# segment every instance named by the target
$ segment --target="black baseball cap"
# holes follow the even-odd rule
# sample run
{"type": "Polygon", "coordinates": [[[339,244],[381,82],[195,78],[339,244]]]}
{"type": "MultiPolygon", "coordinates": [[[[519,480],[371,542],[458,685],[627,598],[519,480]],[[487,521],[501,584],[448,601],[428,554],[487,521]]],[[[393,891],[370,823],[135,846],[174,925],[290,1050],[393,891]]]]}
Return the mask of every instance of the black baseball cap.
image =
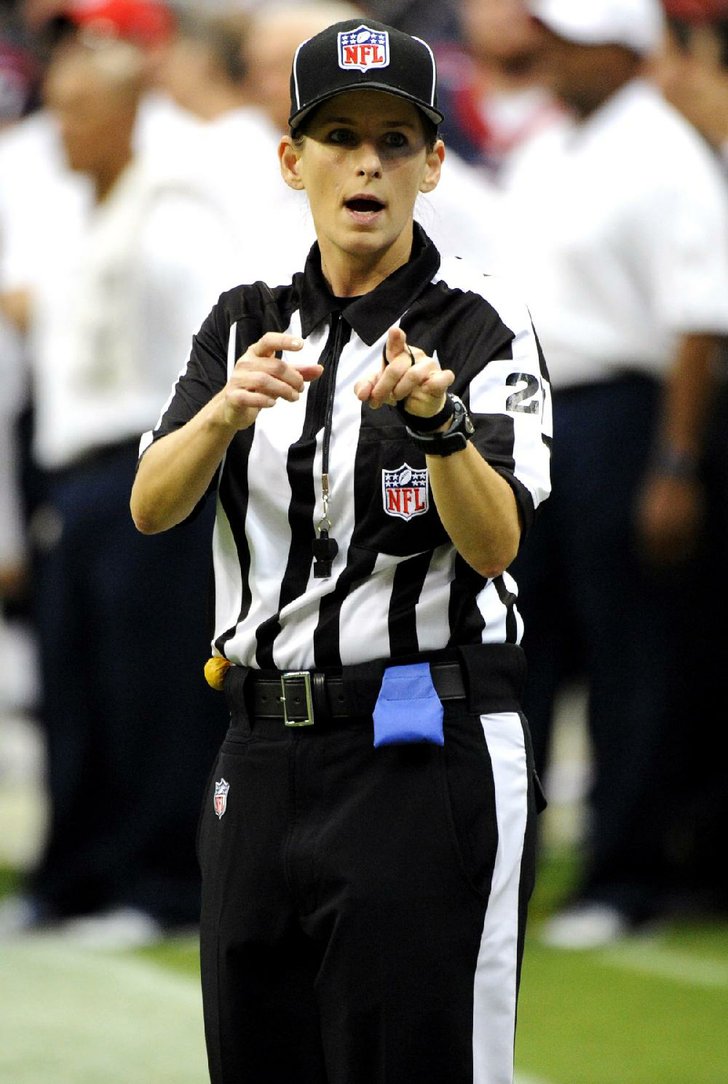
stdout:
{"type": "Polygon", "coordinates": [[[437,127],[444,119],[437,107],[437,75],[434,55],[426,42],[387,25],[371,20],[352,19],[336,23],[300,44],[293,59],[291,78],[291,111],[288,123],[293,130],[319,104],[340,93],[356,89],[379,90],[408,100],[421,110],[437,127]]]}

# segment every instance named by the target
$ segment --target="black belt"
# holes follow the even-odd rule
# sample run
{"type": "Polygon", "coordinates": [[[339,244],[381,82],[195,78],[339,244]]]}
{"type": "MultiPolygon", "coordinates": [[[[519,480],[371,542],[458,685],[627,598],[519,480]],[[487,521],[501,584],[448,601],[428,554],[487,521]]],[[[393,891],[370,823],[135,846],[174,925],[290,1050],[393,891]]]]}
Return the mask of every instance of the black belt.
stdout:
{"type": "MultiPolygon", "coordinates": [[[[275,675],[249,670],[246,679],[250,706],[255,717],[280,719],[288,726],[295,727],[313,725],[318,710],[332,718],[342,718],[371,715],[379,688],[379,679],[366,689],[359,687],[353,697],[345,675],[330,675],[317,671],[281,672],[275,675]]],[[[430,668],[434,687],[442,701],[463,700],[466,696],[466,689],[460,664],[453,662],[430,662],[430,668]]]]}

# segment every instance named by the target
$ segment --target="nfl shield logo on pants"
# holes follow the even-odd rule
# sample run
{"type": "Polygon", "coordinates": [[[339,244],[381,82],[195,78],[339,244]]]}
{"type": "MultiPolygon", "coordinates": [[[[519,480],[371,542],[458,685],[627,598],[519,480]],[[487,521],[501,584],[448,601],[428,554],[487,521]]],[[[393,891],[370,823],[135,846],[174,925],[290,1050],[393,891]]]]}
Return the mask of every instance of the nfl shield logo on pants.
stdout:
{"type": "Polygon", "coordinates": [[[230,784],[222,778],[219,782],[215,782],[214,801],[214,810],[220,820],[226,810],[228,793],[230,784]]]}

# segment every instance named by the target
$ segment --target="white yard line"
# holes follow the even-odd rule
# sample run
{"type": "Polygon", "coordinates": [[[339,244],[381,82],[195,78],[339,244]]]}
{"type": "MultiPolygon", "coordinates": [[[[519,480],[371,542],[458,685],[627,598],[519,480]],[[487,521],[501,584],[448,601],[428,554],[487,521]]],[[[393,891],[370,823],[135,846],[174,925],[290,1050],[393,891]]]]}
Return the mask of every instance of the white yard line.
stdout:
{"type": "MultiPolygon", "coordinates": [[[[49,935],[0,947],[0,1080],[19,1084],[130,1084],[204,1084],[208,1079],[204,1050],[200,996],[197,980],[133,956],[78,950],[49,935]]],[[[514,1084],[549,1084],[544,1078],[518,1073],[514,1084]]]]}
{"type": "Polygon", "coordinates": [[[38,938],[28,942],[3,945],[0,951],[0,1079],[18,1084],[127,1084],[131,1081],[147,1084],[203,1084],[208,1080],[204,1050],[200,997],[197,980],[173,973],[160,966],[135,957],[79,951],[50,938],[38,938]]]}
{"type": "Polygon", "coordinates": [[[728,989],[728,962],[705,958],[657,943],[635,942],[618,946],[597,954],[599,962],[611,967],[667,979],[680,984],[698,987],[728,989]]]}

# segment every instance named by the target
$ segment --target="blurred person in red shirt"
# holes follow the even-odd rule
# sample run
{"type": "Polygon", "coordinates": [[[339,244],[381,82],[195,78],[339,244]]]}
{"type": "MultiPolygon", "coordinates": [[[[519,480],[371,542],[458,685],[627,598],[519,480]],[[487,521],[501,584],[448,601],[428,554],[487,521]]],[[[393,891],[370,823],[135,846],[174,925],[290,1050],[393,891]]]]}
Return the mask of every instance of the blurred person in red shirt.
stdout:
{"type": "Polygon", "coordinates": [[[203,516],[184,526],[166,549],[141,544],[128,512],[128,497],[136,465],[139,432],[157,416],[159,401],[175,378],[199,315],[232,279],[229,228],[208,198],[174,176],[164,180],[134,148],[138,109],[145,92],[144,64],[136,46],[107,37],[94,41],[81,37],[64,42],[54,53],[43,84],[47,111],[55,122],[67,169],[86,178],[87,198],[78,208],[71,188],[47,186],[36,243],[36,263],[27,263],[24,288],[13,291],[16,315],[25,294],[27,349],[32,373],[33,455],[43,474],[43,500],[35,516],[33,586],[41,672],[41,720],[47,755],[48,827],[42,850],[19,895],[0,907],[0,936],[17,936],[50,924],[84,945],[130,945],[158,939],[169,929],[197,923],[200,875],[195,856],[195,795],[203,786],[225,716],[203,681],[201,663],[207,653],[205,627],[209,567],[205,549],[212,521],[203,516]]]}

